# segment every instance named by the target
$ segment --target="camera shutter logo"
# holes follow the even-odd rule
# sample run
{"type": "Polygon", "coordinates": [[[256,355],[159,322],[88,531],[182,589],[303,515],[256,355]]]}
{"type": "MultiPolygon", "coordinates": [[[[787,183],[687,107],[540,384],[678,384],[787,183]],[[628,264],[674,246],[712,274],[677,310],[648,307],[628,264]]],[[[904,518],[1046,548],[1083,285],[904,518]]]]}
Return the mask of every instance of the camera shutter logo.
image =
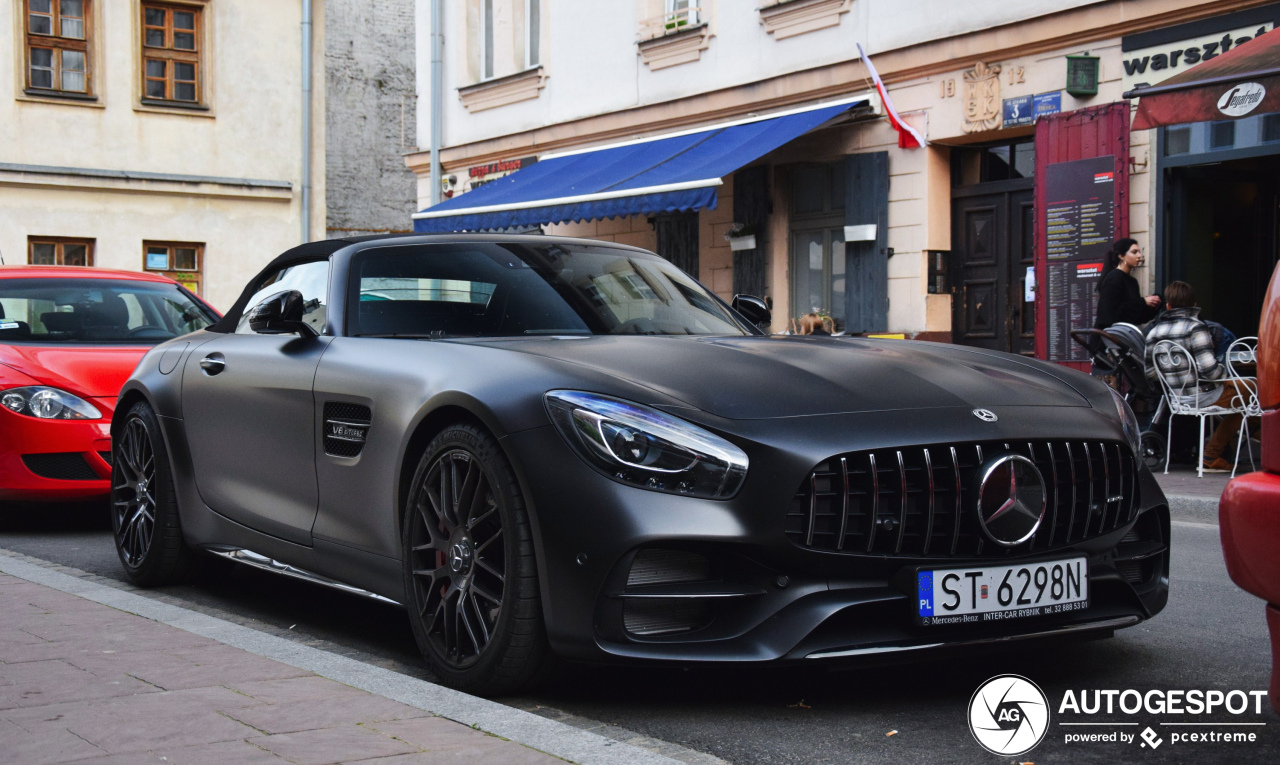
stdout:
{"type": "Polygon", "coordinates": [[[1047,697],[1035,683],[1019,675],[1003,675],[992,678],[979,687],[971,699],[968,711],[970,729],[978,744],[993,754],[1009,756],[1020,755],[1031,750],[1041,743],[1048,732],[1050,713],[1047,697]]]}

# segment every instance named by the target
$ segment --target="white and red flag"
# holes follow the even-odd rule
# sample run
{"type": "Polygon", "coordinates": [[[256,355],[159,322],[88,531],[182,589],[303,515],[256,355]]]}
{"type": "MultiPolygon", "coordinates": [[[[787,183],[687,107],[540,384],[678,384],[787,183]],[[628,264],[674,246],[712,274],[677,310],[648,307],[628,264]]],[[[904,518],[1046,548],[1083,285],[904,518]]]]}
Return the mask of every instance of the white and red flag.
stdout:
{"type": "Polygon", "coordinates": [[[884,84],[869,57],[860,43],[855,43],[861,58],[870,73],[883,104],[891,124],[898,132],[899,138],[898,142],[900,148],[920,148],[926,144],[925,139],[911,126],[904,122],[894,107],[884,84]]]}

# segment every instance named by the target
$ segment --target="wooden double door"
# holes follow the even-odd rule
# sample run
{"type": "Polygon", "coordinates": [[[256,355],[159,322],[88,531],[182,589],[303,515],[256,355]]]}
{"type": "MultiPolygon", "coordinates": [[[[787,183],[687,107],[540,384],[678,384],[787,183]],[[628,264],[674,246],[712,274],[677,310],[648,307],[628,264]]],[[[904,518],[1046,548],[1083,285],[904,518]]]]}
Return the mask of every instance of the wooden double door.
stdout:
{"type": "Polygon", "coordinates": [[[1033,179],[1027,178],[971,186],[954,190],[952,205],[952,245],[950,279],[953,297],[952,341],[961,344],[1031,356],[1035,354],[1036,315],[1034,298],[1027,290],[1027,282],[1034,265],[1034,220],[1033,179]]]}

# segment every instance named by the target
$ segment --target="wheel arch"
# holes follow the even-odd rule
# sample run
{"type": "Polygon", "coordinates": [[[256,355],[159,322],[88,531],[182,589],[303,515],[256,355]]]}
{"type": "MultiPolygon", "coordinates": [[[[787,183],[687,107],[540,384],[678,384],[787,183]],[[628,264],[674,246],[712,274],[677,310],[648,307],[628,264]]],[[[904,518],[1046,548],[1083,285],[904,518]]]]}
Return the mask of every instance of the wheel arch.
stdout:
{"type": "Polygon", "coordinates": [[[422,406],[408,432],[401,454],[395,497],[396,528],[398,538],[403,534],[402,515],[417,465],[427,446],[437,433],[450,425],[466,423],[481,427],[492,435],[514,472],[529,520],[534,542],[535,562],[539,578],[539,589],[544,613],[547,613],[549,594],[548,574],[537,506],[529,490],[523,467],[505,443],[506,429],[502,427],[500,419],[489,407],[471,395],[457,391],[449,391],[434,396],[422,406]]]}
{"type": "Polygon", "coordinates": [[[113,443],[118,437],[120,429],[133,406],[140,401],[145,401],[156,411],[156,407],[152,397],[139,385],[126,385],[117,400],[110,425],[110,435],[113,443]]]}

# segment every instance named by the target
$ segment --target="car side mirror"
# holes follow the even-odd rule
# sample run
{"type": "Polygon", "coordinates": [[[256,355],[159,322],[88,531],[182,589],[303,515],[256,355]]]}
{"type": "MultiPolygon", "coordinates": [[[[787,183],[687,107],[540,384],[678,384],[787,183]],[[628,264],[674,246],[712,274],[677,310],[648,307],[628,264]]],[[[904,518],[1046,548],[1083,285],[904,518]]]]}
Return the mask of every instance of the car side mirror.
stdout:
{"type": "Polygon", "coordinates": [[[252,308],[249,317],[249,327],[257,334],[297,334],[301,337],[314,337],[319,334],[312,326],[303,321],[305,301],[300,291],[291,290],[278,293],[267,298],[252,308]]]}
{"type": "Polygon", "coordinates": [[[769,326],[771,322],[771,311],[765,301],[757,297],[742,294],[733,296],[731,303],[732,308],[753,324],[759,326],[769,326]]]}

